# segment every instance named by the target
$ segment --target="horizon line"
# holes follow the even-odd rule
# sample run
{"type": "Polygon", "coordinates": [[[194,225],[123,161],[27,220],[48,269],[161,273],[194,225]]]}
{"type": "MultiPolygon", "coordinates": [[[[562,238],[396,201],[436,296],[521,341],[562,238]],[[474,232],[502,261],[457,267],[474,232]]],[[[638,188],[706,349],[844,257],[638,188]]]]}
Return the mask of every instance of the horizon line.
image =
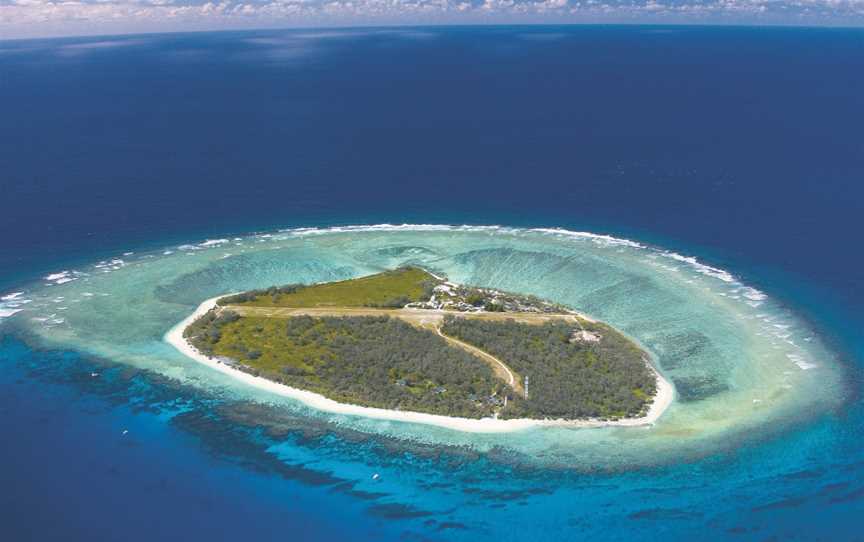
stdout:
{"type": "Polygon", "coordinates": [[[114,32],[103,33],[99,32],[89,33],[50,34],[5,38],[0,36],[0,43],[32,41],[44,41],[83,38],[121,38],[139,36],[174,36],[206,34],[307,31],[312,30],[349,31],[353,30],[430,29],[442,30],[453,29],[465,29],[518,28],[522,27],[539,28],[611,27],[638,28],[715,29],[779,29],[864,31],[864,23],[856,25],[824,23],[774,22],[644,22],[625,21],[615,22],[566,22],[558,23],[529,21],[514,23],[490,22],[426,23],[324,24],[223,28],[181,30],[114,32]]]}

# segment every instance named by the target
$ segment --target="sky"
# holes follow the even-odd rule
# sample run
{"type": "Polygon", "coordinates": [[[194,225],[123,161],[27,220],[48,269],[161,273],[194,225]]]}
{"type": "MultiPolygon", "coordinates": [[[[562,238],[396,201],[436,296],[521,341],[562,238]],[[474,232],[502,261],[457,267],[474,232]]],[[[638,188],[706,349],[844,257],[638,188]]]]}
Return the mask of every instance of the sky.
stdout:
{"type": "Polygon", "coordinates": [[[833,26],[864,26],[864,0],[0,0],[0,40],[39,37],[262,28],[388,25],[555,23],[724,24],[767,24],[833,26]]]}

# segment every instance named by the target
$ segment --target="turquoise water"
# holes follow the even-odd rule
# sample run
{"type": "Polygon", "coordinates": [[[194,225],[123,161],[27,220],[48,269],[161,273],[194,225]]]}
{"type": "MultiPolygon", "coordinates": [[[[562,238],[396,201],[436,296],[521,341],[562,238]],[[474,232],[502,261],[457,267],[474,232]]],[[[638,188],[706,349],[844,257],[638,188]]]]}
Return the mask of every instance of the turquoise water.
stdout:
{"type": "MultiPolygon", "coordinates": [[[[444,535],[448,539],[524,539],[508,525],[532,532],[531,540],[558,540],[575,532],[610,537],[603,524],[628,519],[616,533],[629,539],[653,539],[667,527],[679,537],[696,536],[709,518],[718,538],[740,530],[740,535],[762,536],[758,524],[734,511],[743,506],[759,520],[787,514],[807,501],[787,501],[785,485],[820,484],[812,491],[824,500],[837,499],[848,515],[856,509],[857,497],[849,497],[848,468],[824,472],[825,452],[846,446],[834,415],[849,395],[842,363],[802,320],[771,298],[725,272],[676,253],[622,239],[560,230],[529,230],[498,227],[374,226],[289,230],[197,242],[140,253],[127,253],[89,265],[57,270],[40,281],[4,294],[2,325],[33,347],[111,361],[79,369],[41,367],[37,373],[73,374],[79,386],[98,389],[127,372],[143,380],[106,395],[122,395],[156,417],[154,434],[167,422],[242,464],[265,466],[312,487],[302,502],[307,506],[322,489],[348,484],[345,496],[331,502],[374,522],[360,528],[374,539],[404,538],[406,532],[444,535]],[[165,333],[207,298],[234,291],[280,283],[325,281],[364,275],[407,263],[423,265],[456,281],[534,294],[571,306],[614,325],[641,342],[676,389],[676,401],[653,427],[588,429],[540,428],[501,434],[472,434],[434,427],[317,412],[297,402],[240,384],[183,356],[162,340],[165,333]],[[822,466],[818,472],[805,468],[816,457],[822,466]]],[[[791,535],[808,532],[792,516],[776,524],[791,535]]]]}
{"type": "Polygon", "coordinates": [[[522,230],[492,227],[379,227],[294,230],[227,239],[213,239],[148,253],[128,253],[78,269],[60,269],[5,302],[11,321],[46,347],[76,350],[142,369],[237,400],[253,400],[344,429],[432,445],[465,446],[478,451],[506,450],[519,464],[587,470],[651,465],[727,449],[791,423],[802,423],[841,405],[846,395],[839,363],[811,329],[779,304],[725,272],[678,254],[626,240],[560,230],[522,230]],[[230,292],[282,283],[327,281],[364,275],[408,263],[423,265],[458,282],[529,293],[560,302],[615,325],[645,346],[676,390],[676,400],[654,427],[577,430],[566,428],[538,428],[506,434],[477,435],[442,428],[321,413],[292,400],[249,388],[188,359],[163,341],[163,334],[205,299],[230,292]]]}

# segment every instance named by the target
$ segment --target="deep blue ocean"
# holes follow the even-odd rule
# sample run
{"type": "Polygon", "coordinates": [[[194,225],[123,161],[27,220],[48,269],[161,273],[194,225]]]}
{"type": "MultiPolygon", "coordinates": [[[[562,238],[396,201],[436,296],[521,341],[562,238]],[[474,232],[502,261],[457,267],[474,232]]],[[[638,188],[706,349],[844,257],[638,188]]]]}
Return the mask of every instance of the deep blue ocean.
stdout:
{"type": "MultiPolygon", "coordinates": [[[[130,250],[142,250],[202,238],[282,227],[390,223],[436,223],[560,227],[617,235],[695,255],[783,301],[809,321],[846,363],[852,397],[842,409],[810,426],[726,458],[617,475],[585,474],[585,508],[603,504],[595,487],[675,478],[694,495],[688,509],[664,507],[665,494],[618,493],[604,515],[603,538],[623,540],[650,533],[658,539],[864,540],[859,522],[864,506],[864,406],[859,395],[864,364],[864,137],[864,31],[851,29],[584,26],[580,27],[478,27],[234,32],[0,42],[0,293],[60,268],[130,250]],[[787,477],[775,480],[777,492],[757,506],[707,500],[698,487],[723,485],[725,479],[756,479],[760,460],[783,457],[801,441],[823,438],[825,431],[845,436],[828,456],[791,459],[787,477]]],[[[255,429],[203,414],[205,399],[170,382],[69,352],[37,350],[0,328],[0,540],[446,540],[457,530],[484,538],[490,533],[471,524],[457,525],[416,508],[376,502],[378,496],[353,489],[352,481],[320,471],[285,466],[264,450],[255,429]],[[83,377],[95,365],[111,376],[97,382],[83,377]]],[[[519,496],[510,533],[513,540],[530,540],[517,515],[545,513],[527,496],[519,496]]],[[[570,540],[596,531],[587,519],[559,537],[570,540]]],[[[531,473],[554,497],[555,476],[531,473]]],[[[434,461],[399,450],[403,461],[434,461]]],[[[309,435],[288,433],[287,439],[315,441],[309,435]]],[[[453,469],[480,468],[467,458],[453,469]]],[[[761,479],[751,491],[767,491],[761,479]]]]}

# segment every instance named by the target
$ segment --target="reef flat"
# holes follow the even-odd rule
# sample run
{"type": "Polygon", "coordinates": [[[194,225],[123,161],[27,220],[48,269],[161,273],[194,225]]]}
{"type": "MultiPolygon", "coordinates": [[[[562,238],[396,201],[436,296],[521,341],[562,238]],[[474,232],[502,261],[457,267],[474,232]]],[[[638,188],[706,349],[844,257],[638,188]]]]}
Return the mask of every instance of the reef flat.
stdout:
{"type": "MultiPolygon", "coordinates": [[[[846,392],[840,363],[806,322],[769,296],[745,284],[730,273],[681,254],[619,238],[567,230],[435,225],[379,225],[322,229],[304,228],[188,243],[140,253],[122,253],[91,265],[56,270],[37,283],[23,284],[2,294],[3,325],[16,326],[36,344],[79,351],[136,367],[222,395],[269,404],[310,421],[425,445],[467,446],[475,450],[508,450],[536,463],[586,466],[631,466],[690,455],[700,456],[825,412],[843,403],[846,392]],[[652,425],[634,429],[611,426],[589,431],[573,430],[567,425],[527,425],[519,432],[479,434],[403,419],[315,408],[300,400],[193,361],[164,340],[165,334],[204,302],[234,292],[268,288],[275,284],[310,284],[358,278],[403,266],[415,266],[457,283],[529,295],[577,309],[588,318],[605,322],[636,342],[675,389],[675,400],[652,425]]],[[[252,310],[296,310],[276,307],[248,308],[252,310]]],[[[512,423],[488,418],[471,422],[512,423]]]]}

